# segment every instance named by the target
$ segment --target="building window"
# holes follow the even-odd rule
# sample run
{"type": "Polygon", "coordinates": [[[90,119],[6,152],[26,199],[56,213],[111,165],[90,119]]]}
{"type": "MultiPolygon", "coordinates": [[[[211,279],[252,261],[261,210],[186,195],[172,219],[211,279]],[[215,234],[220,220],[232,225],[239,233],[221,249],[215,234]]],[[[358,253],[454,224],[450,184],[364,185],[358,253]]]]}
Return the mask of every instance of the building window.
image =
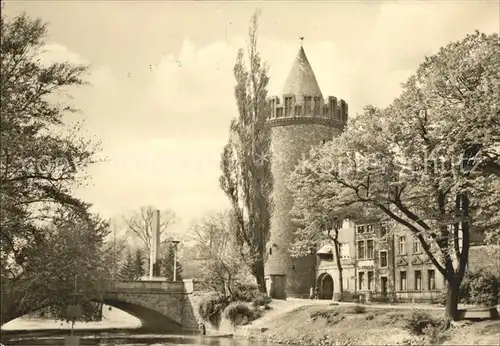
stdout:
{"type": "Polygon", "coordinates": [[[415,237],[413,240],[413,253],[417,253],[415,254],[421,253],[421,244],[419,239],[415,237]]]}
{"type": "Polygon", "coordinates": [[[282,117],[283,112],[283,108],[281,107],[277,108],[276,109],[276,117],[282,117]]]}
{"type": "Polygon", "coordinates": [[[284,101],[285,113],[285,117],[287,117],[291,116],[292,104],[292,98],[290,97],[285,97],[284,101]]]}
{"type": "Polygon", "coordinates": [[[340,246],[340,255],[341,259],[349,259],[350,257],[350,251],[349,244],[347,243],[341,243],[340,246]]]}
{"type": "Polygon", "coordinates": [[[358,241],[358,259],[364,259],[365,257],[365,246],[364,241],[358,241]]]}
{"type": "Polygon", "coordinates": [[[373,231],[373,225],[367,225],[366,228],[367,233],[372,233],[373,231]]]}
{"type": "Polygon", "coordinates": [[[402,291],[406,291],[407,289],[407,282],[406,271],[401,271],[400,274],[400,290],[402,291]]]}
{"type": "Polygon", "coordinates": [[[383,268],[387,267],[388,265],[387,251],[380,251],[380,267],[383,268]]]}
{"type": "Polygon", "coordinates": [[[419,270],[415,270],[414,275],[415,273],[415,290],[422,290],[422,272],[419,270]]]}
{"type": "Polygon", "coordinates": [[[357,226],[357,233],[360,234],[364,233],[365,229],[365,226],[357,226]]]}
{"type": "Polygon", "coordinates": [[[364,284],[364,272],[359,272],[359,280],[358,284],[359,288],[357,289],[362,290],[363,290],[364,284]]]}
{"type": "Polygon", "coordinates": [[[314,97],[314,115],[320,115],[320,97],[314,97]]]}
{"type": "Polygon", "coordinates": [[[302,107],[299,105],[297,106],[295,106],[295,116],[300,116],[301,114],[302,107]]]}
{"type": "Polygon", "coordinates": [[[435,274],[435,270],[428,270],[428,290],[434,290],[436,289],[435,274]]]}
{"type": "Polygon", "coordinates": [[[328,107],[325,106],[323,109],[323,117],[328,117],[328,107]]]}
{"type": "Polygon", "coordinates": [[[311,113],[312,111],[312,97],[308,96],[305,96],[304,99],[304,114],[307,115],[311,113]]]}
{"type": "Polygon", "coordinates": [[[374,272],[372,271],[368,271],[367,276],[368,290],[372,290],[373,288],[373,284],[374,272]]]}
{"type": "Polygon", "coordinates": [[[274,118],[275,114],[275,101],[273,98],[270,102],[271,114],[271,118],[274,118]]]}
{"type": "Polygon", "coordinates": [[[272,247],[270,247],[269,250],[269,255],[272,255],[272,247]]]}
{"type": "Polygon", "coordinates": [[[399,239],[399,254],[406,254],[406,250],[405,248],[406,242],[406,238],[405,236],[401,236],[399,239]]]}
{"type": "MultiPolygon", "coordinates": [[[[387,234],[387,224],[383,223],[381,223],[380,226],[380,236],[381,238],[385,238],[387,234]]],[[[381,240],[386,241],[386,239],[383,239],[381,240]]]]}
{"type": "Polygon", "coordinates": [[[367,240],[367,255],[366,255],[368,259],[373,259],[374,257],[374,241],[372,240],[367,240]]]}

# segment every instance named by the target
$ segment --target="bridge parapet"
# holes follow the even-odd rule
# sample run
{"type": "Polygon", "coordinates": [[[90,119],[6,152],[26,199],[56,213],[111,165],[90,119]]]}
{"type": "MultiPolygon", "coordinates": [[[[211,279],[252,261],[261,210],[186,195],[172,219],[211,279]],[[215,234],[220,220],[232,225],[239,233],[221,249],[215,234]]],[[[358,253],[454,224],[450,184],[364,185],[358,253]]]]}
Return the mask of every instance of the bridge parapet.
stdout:
{"type": "Polygon", "coordinates": [[[115,282],[113,286],[108,291],[112,292],[135,291],[156,291],[154,292],[162,291],[162,293],[167,293],[188,294],[193,293],[193,284],[192,280],[185,280],[181,281],[174,282],[170,281],[123,281],[115,282]]]}

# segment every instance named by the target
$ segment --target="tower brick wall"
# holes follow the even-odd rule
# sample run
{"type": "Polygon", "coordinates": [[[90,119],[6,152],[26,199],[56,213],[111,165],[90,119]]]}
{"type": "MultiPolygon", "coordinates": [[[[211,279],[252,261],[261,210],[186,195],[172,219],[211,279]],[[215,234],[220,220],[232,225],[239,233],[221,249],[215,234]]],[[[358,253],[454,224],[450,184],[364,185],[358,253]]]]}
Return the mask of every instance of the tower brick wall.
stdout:
{"type": "Polygon", "coordinates": [[[289,74],[281,97],[273,97],[269,100],[271,108],[267,125],[271,127],[272,173],[274,181],[272,198],[273,202],[273,211],[271,219],[270,239],[267,246],[267,259],[265,267],[266,279],[273,298],[282,298],[287,296],[298,297],[308,296],[310,287],[315,286],[316,256],[315,250],[310,255],[299,258],[291,258],[290,247],[294,240],[294,233],[297,227],[292,221],[290,213],[293,206],[293,197],[286,185],[287,180],[301,159],[306,157],[312,147],[330,140],[335,136],[340,134],[345,125],[348,115],[347,103],[343,100],[338,100],[334,97],[328,97],[326,104],[302,46],[289,74]]]}

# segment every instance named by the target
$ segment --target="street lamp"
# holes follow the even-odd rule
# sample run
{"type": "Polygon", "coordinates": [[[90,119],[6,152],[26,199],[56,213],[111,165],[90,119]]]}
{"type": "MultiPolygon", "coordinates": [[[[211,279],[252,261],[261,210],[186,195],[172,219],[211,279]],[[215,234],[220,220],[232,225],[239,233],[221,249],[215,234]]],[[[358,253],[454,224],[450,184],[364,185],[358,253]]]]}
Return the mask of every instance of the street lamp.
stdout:
{"type": "Polygon", "coordinates": [[[177,279],[177,246],[180,241],[176,240],[172,240],[171,242],[172,242],[174,249],[174,256],[173,273],[173,281],[175,282],[177,279]]]}

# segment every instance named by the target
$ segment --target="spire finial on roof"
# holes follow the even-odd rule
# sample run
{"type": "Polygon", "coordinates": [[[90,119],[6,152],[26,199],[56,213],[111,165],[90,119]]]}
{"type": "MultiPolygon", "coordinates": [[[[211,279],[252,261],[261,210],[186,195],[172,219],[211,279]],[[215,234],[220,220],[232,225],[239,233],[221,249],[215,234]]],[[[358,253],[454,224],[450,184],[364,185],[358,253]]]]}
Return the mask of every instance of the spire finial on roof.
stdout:
{"type": "Polygon", "coordinates": [[[303,46],[303,42],[304,38],[302,35],[301,37],[298,38],[301,40],[301,48],[303,46]]]}

